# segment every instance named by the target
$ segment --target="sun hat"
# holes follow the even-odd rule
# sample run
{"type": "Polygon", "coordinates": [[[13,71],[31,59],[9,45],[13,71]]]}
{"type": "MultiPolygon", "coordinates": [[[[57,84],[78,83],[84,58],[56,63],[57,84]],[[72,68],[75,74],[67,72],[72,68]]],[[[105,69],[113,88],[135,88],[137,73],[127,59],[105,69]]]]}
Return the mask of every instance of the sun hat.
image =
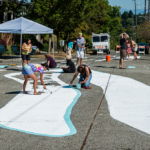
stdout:
{"type": "Polygon", "coordinates": [[[82,33],[79,33],[79,35],[82,35],[82,33]]]}
{"type": "Polygon", "coordinates": [[[71,58],[68,54],[66,57],[67,60],[70,60],[71,58]]]}

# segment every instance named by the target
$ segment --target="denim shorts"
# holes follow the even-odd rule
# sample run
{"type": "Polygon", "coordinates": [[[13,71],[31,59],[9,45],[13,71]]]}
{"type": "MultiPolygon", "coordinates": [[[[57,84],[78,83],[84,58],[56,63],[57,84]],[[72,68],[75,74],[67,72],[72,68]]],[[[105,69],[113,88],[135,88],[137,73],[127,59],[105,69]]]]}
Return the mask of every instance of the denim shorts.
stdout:
{"type": "Polygon", "coordinates": [[[24,75],[30,75],[34,73],[33,71],[28,69],[24,67],[23,66],[22,73],[24,75]]]}

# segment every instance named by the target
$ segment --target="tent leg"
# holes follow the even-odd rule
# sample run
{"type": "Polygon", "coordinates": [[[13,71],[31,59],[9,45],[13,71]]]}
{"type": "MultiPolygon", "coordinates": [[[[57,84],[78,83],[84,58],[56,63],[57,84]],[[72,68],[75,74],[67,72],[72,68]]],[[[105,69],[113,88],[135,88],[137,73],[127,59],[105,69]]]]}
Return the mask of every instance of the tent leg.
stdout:
{"type": "Polygon", "coordinates": [[[21,53],[22,41],[22,32],[20,35],[20,62],[21,60],[21,53]]]}
{"type": "Polygon", "coordinates": [[[54,33],[53,35],[53,60],[54,58],[54,33]]]}

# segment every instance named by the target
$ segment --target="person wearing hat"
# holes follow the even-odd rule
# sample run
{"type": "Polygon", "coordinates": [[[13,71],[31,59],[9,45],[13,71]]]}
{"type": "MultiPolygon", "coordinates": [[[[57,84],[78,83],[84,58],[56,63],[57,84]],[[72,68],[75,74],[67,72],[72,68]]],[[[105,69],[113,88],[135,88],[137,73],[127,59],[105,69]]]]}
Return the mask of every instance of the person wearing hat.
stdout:
{"type": "Polygon", "coordinates": [[[75,73],[76,69],[75,70],[75,65],[71,60],[71,58],[68,54],[66,57],[66,65],[68,66],[64,67],[60,66],[61,69],[63,69],[64,73],[75,73]]]}
{"type": "Polygon", "coordinates": [[[78,37],[76,44],[77,42],[77,50],[76,48],[77,54],[77,59],[76,65],[77,67],[78,63],[80,59],[80,65],[82,65],[82,61],[84,57],[84,52],[85,46],[84,46],[86,42],[84,37],[82,37],[82,33],[79,33],[79,39],[78,37]]]}
{"type": "Polygon", "coordinates": [[[39,72],[40,74],[40,79],[42,84],[43,84],[45,90],[46,88],[46,87],[43,80],[43,75],[44,71],[49,70],[49,68],[47,64],[34,64],[28,63],[30,64],[26,64],[23,66],[22,73],[24,76],[25,80],[23,86],[23,92],[21,93],[25,94],[29,93],[25,91],[27,83],[29,79],[30,78],[34,80],[34,85],[33,83],[34,89],[34,93],[32,94],[36,95],[40,95],[40,93],[37,93],[36,89],[37,85],[37,82],[38,80],[35,74],[33,73],[35,72],[39,72]]]}

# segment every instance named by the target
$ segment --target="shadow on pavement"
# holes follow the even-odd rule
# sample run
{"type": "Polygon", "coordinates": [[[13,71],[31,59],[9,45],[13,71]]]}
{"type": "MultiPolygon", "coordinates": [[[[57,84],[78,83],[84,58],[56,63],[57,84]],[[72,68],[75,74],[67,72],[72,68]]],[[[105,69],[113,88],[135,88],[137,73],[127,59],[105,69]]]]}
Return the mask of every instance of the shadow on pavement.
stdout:
{"type": "Polygon", "coordinates": [[[116,68],[118,67],[112,66],[94,66],[94,67],[107,68],[116,68]]]}
{"type": "Polygon", "coordinates": [[[15,91],[6,93],[4,94],[22,94],[22,91],[15,91]]]}
{"type": "Polygon", "coordinates": [[[7,69],[5,70],[12,71],[21,71],[18,69],[7,69]]]}

